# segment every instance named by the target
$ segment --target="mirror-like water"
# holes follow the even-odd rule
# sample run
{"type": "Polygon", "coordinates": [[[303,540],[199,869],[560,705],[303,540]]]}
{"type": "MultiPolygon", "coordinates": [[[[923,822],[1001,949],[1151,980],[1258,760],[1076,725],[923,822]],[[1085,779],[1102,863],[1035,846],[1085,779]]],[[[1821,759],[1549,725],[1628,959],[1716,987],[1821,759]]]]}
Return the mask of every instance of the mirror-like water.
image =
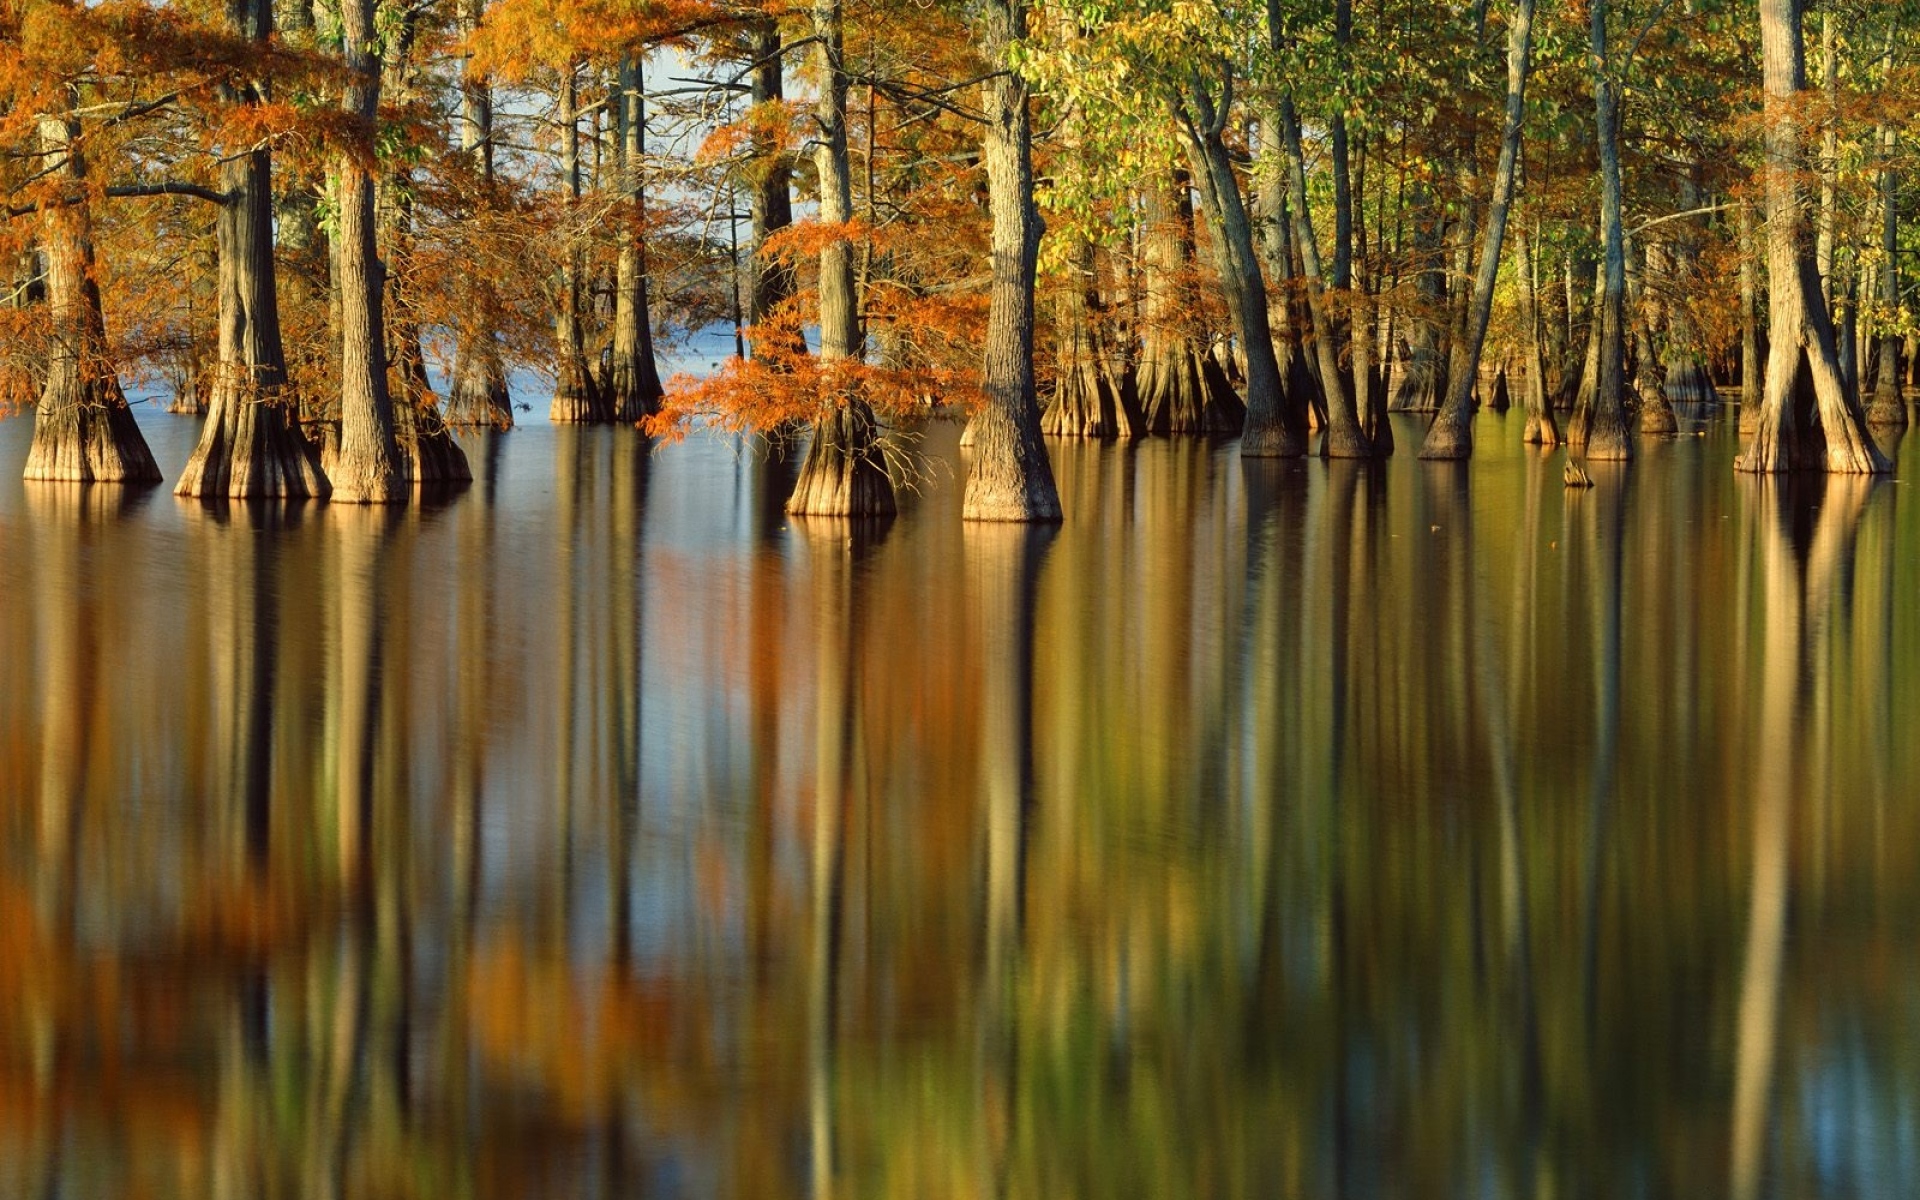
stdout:
{"type": "MultiPolygon", "coordinates": [[[[1243,463],[1231,446],[1051,444],[1070,521],[1057,532],[961,525],[953,426],[925,431],[932,467],[905,515],[875,529],[780,517],[792,469],[701,439],[652,452],[628,431],[531,428],[470,443],[477,484],[448,502],[383,513],[332,507],[211,511],[159,494],[0,485],[0,1186],[1,1196],[1852,1196],[1920,1193],[1920,554],[1920,518],[1900,482],[1741,479],[1724,422],[1654,445],[1584,494],[1516,445],[1518,416],[1483,416],[1475,464],[1243,463]]],[[[192,422],[144,417],[170,475],[192,446],[192,422]]],[[[0,463],[21,462],[29,429],[0,423],[0,463]]]]}

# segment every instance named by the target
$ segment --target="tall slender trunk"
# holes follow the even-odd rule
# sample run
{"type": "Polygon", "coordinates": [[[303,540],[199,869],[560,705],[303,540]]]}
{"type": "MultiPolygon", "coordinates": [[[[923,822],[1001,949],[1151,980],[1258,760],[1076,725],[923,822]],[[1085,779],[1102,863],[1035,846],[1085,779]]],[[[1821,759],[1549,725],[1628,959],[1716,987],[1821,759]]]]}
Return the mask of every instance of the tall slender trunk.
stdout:
{"type": "Polygon", "coordinates": [[[1757,245],[1754,231],[1752,204],[1743,200],[1739,205],[1737,215],[1739,243],[1739,292],[1741,311],[1741,378],[1742,396],[1740,418],[1741,433],[1749,433],[1760,409],[1763,390],[1763,372],[1760,329],[1758,319],[1757,245]]]}
{"type": "MultiPolygon", "coordinates": [[[[52,336],[24,477],[28,480],[83,482],[159,482],[160,473],[126,403],[108,341],[96,271],[90,205],[84,194],[88,163],[76,144],[78,125],[63,115],[42,117],[39,122],[40,149],[47,173],[70,181],[77,199],[47,203],[42,213],[42,241],[47,263],[47,295],[52,336]]],[[[69,88],[64,97],[70,106],[78,103],[77,89],[69,88]]]]}
{"type": "Polygon", "coordinates": [[[1409,206],[1413,212],[1413,251],[1418,266],[1417,303],[1409,317],[1409,352],[1407,364],[1390,406],[1395,411],[1430,411],[1438,408],[1447,390],[1447,363],[1444,350],[1443,315],[1447,310],[1446,255],[1444,244],[1444,221],[1441,208],[1430,184],[1420,180],[1410,189],[1409,206]]]}
{"type": "Polygon", "coordinates": [[[1523,443],[1552,447],[1561,444],[1561,434],[1552,412],[1546,385],[1546,360],[1542,338],[1542,320],[1539,301],[1540,290],[1532,244],[1524,221],[1515,232],[1515,251],[1523,329],[1524,393],[1523,403],[1526,416],[1523,443]]]}
{"type": "Polygon", "coordinates": [[[372,167],[375,120],[381,92],[381,68],[374,28],[376,0],[343,0],[341,15],[347,81],[342,101],[359,145],[335,158],[340,200],[335,239],[339,266],[335,289],[339,300],[342,391],[338,448],[328,469],[334,500],[361,503],[390,503],[405,498],[401,465],[394,437],[393,403],[388,388],[383,299],[384,269],[378,254],[372,167]]]}
{"type": "MultiPolygon", "coordinates": [[[[199,442],[175,490],[178,495],[196,497],[325,497],[331,490],[312,446],[299,434],[286,388],[287,374],[279,317],[274,252],[271,152],[264,146],[223,158],[219,175],[228,198],[217,218],[220,368],[199,442]]],[[[227,31],[265,46],[273,30],[269,0],[227,0],[227,31]]],[[[221,85],[221,99],[229,104],[256,105],[263,99],[257,84],[221,85]]]]}
{"type": "MultiPolygon", "coordinates": [[[[865,516],[889,514],[895,510],[894,492],[882,457],[877,422],[868,401],[849,380],[843,366],[862,357],[852,243],[845,235],[825,241],[819,253],[818,285],[822,406],[788,511],[795,514],[865,516]]],[[[811,8],[816,64],[821,79],[814,111],[816,130],[814,160],[818,182],[818,220],[827,230],[843,229],[852,217],[851,174],[847,127],[847,81],[843,58],[843,17],[841,0],[815,0],[811,8]]]]}
{"type": "MultiPolygon", "coordinates": [[[[1717,402],[1718,397],[1705,362],[1705,355],[1687,300],[1679,299],[1667,305],[1667,344],[1663,393],[1671,403],[1711,404],[1717,402]]],[[[1689,293],[1697,285],[1699,247],[1694,225],[1690,218],[1677,241],[1674,253],[1674,274],[1680,288],[1689,293]]],[[[1697,160],[1687,164],[1680,188],[1680,204],[1683,212],[1698,208],[1702,205],[1701,164],[1697,160]]]]}
{"type": "MultiPolygon", "coordinates": [[[[464,282],[468,297],[465,327],[460,329],[446,411],[449,422],[465,425],[488,425],[500,430],[515,424],[503,357],[498,342],[497,311],[500,301],[486,270],[473,270],[464,282]]],[[[470,57],[463,61],[460,88],[460,147],[470,157],[472,170],[484,198],[494,182],[494,143],[491,83],[484,74],[473,69],[470,57]]],[[[459,32],[469,36],[479,26],[486,0],[458,0],[459,32]]]]}
{"type": "Polygon", "coordinates": [[[1371,457],[1375,451],[1361,426],[1352,395],[1344,382],[1338,360],[1339,341],[1327,293],[1327,284],[1319,253],[1317,236],[1310,219],[1300,125],[1290,96],[1281,103],[1282,132],[1289,163],[1290,201],[1294,238],[1300,252],[1307,289],[1307,303],[1312,335],[1328,409],[1328,426],[1322,454],[1335,458],[1371,457]]]}
{"type": "Polygon", "coordinates": [[[1290,414],[1267,308],[1267,297],[1247,210],[1223,135],[1232,100],[1230,81],[1217,101],[1197,76],[1193,78],[1179,107],[1186,149],[1217,250],[1223,294],[1246,361],[1246,396],[1241,453],[1248,456],[1285,457],[1304,452],[1304,414],[1290,414]]]}
{"type": "MultiPolygon", "coordinates": [[[[1879,299],[1888,315],[1899,309],[1898,240],[1898,174],[1893,164],[1898,150],[1898,134],[1892,127],[1883,125],[1879,131],[1882,162],[1878,180],[1881,215],[1881,247],[1883,260],[1879,269],[1879,299]]],[[[1884,317],[1877,347],[1877,378],[1872,398],[1866,410],[1867,421],[1873,427],[1902,428],[1910,422],[1902,390],[1901,354],[1902,337],[1884,317]]],[[[1890,31],[1884,64],[1887,76],[1891,76],[1899,35],[1890,31]]]]}
{"type": "MultiPolygon", "coordinates": [[[[562,250],[555,318],[556,381],[548,419],[557,423],[600,423],[609,420],[609,411],[587,359],[583,307],[584,260],[570,229],[568,243],[562,250]]],[[[560,128],[561,166],[570,212],[577,212],[583,192],[579,134],[577,67],[570,63],[560,69],[558,113],[560,128]]]]}
{"type": "Polygon", "coordinates": [[[629,53],[621,59],[617,105],[618,171],[622,196],[616,276],[615,311],[608,404],[614,422],[633,423],[657,411],[663,390],[655,362],[648,305],[645,242],[644,158],[645,150],[645,103],[642,64],[629,53]]]}
{"type": "Polygon", "coordinates": [[[1650,246],[1642,260],[1631,243],[1626,245],[1627,278],[1627,306],[1634,342],[1634,390],[1639,403],[1639,431],[1648,434],[1669,434],[1677,432],[1677,418],[1665,393],[1664,378],[1654,346],[1652,327],[1652,304],[1644,281],[1654,266],[1654,255],[1650,246]]]}
{"type": "Polygon", "coordinates": [[[1517,172],[1523,133],[1525,92],[1529,73],[1534,0],[1516,0],[1509,23],[1507,100],[1500,151],[1479,268],[1474,279],[1462,351],[1458,359],[1461,369],[1451,377],[1445,403],[1429,430],[1419,455],[1424,459],[1466,459],[1473,453],[1472,394],[1491,314],[1492,299],[1517,172]]]}
{"type": "Polygon", "coordinates": [[[1765,114],[1765,171],[1769,276],[1769,356],[1760,411],[1749,446],[1736,465],[1741,470],[1770,473],[1800,468],[1842,473],[1888,472],[1892,466],[1871,439],[1857,400],[1848,394],[1841,378],[1829,314],[1803,233],[1804,213],[1796,174],[1801,160],[1799,105],[1805,82],[1801,0],[1760,0],[1765,114]]]}
{"type": "Polygon", "coordinates": [[[1625,460],[1633,454],[1625,407],[1625,252],[1622,216],[1622,182],[1619,152],[1618,99],[1607,48],[1607,0],[1589,0],[1590,61],[1601,172],[1601,202],[1600,221],[1603,249],[1596,319],[1599,327],[1597,368],[1591,397],[1583,395],[1584,404],[1577,402],[1569,430],[1569,446],[1590,458],[1625,460]]]}
{"type": "Polygon", "coordinates": [[[982,148],[988,179],[992,276],[982,385],[987,400],[974,421],[973,462],[964,493],[963,518],[973,520],[1060,521],[1062,514],[1053,472],[1040,431],[1033,368],[1035,272],[1044,225],[1035,206],[1028,82],[1008,61],[1026,35],[1026,0],[988,0],[982,20],[981,47],[987,60],[1002,69],[985,84],[986,123],[982,148]]]}
{"type": "MultiPolygon", "coordinates": [[[[749,197],[753,255],[748,321],[751,327],[761,327],[795,291],[795,271],[790,261],[769,256],[765,251],[769,237],[793,224],[789,168],[784,147],[761,132],[761,123],[756,120],[749,197]]],[[[753,63],[750,73],[751,100],[756,109],[782,105],[784,96],[780,30],[774,19],[766,18],[751,23],[747,46],[753,63]]],[[[753,338],[753,356],[761,357],[765,350],[764,334],[753,338]]],[[[804,342],[789,347],[804,353],[804,342]]]]}
{"type": "MultiPolygon", "coordinates": [[[[388,163],[376,193],[380,245],[390,269],[384,272],[388,355],[400,388],[394,399],[394,435],[405,481],[418,485],[465,483],[472,477],[465,455],[444,419],[428,373],[420,323],[407,290],[414,247],[413,222],[414,178],[405,158],[388,163]]],[[[386,93],[398,107],[407,107],[417,101],[415,49],[418,30],[418,10],[409,9],[383,34],[382,53],[386,93]]]]}

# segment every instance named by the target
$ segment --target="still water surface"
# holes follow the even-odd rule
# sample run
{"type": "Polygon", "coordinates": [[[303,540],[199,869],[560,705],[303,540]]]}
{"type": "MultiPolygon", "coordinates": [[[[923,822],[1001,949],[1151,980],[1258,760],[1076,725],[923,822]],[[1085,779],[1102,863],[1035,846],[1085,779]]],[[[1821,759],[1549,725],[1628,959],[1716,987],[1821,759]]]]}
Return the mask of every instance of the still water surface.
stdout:
{"type": "MultiPolygon", "coordinates": [[[[29,487],[0,472],[0,1197],[1065,1196],[1525,1197],[1909,1196],[1920,1182],[1920,516],[1901,482],[1768,483],[1735,476],[1725,422],[1658,444],[1584,494],[1516,445],[1518,416],[1483,416],[1474,466],[1243,463],[1229,444],[1052,445],[1070,522],[1056,532],[961,526],[955,428],[930,426],[922,491],[888,527],[789,521],[779,511],[793,468],[702,439],[653,451],[628,431],[528,428],[470,443],[477,483],[453,499],[386,513],[325,506],[211,511],[162,493],[29,487]]],[[[142,416],[171,476],[193,445],[193,421],[142,416]]],[[[23,460],[29,423],[0,423],[0,464],[23,460]]]]}

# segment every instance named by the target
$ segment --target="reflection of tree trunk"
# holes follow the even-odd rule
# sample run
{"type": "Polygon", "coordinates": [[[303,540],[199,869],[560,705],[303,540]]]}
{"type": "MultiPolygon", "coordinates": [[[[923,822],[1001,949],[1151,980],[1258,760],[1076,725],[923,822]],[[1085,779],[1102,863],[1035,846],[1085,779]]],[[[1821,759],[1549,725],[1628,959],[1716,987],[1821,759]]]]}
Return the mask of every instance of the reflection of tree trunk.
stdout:
{"type": "Polygon", "coordinates": [[[867,549],[861,545],[849,546],[832,526],[808,527],[814,578],[816,637],[816,713],[809,955],[807,968],[808,1096],[812,1197],[830,1197],[837,1169],[834,1127],[837,996],[844,884],[845,824],[852,788],[854,746],[858,725],[859,646],[864,633],[861,608],[863,575],[854,559],[867,549]]]}
{"type": "Polygon", "coordinates": [[[1790,908],[1793,799],[1798,792],[1820,795],[1831,774],[1824,755],[1826,734],[1817,714],[1827,709],[1833,681],[1817,660],[1830,639],[1828,625],[1833,613],[1849,614],[1858,525],[1869,492],[1865,481],[1856,479],[1828,482],[1813,496],[1793,496],[1783,482],[1762,482],[1751,496],[1765,573],[1763,667],[1759,696],[1758,758],[1753,766],[1753,873],[1735,1043],[1731,1194],[1738,1200],[1762,1195],[1782,996],[1788,912],[1790,908]],[[1819,512],[1809,534],[1797,514],[1807,509],[1819,512]]]}
{"type": "Polygon", "coordinates": [[[986,850],[983,965],[979,1060],[986,1157],[995,1195],[1004,1195],[1012,1144],[1018,1126],[1017,1087],[1020,944],[1024,920],[1027,844],[1033,798],[1033,706],[1035,611],[1041,569],[1054,535],[1049,529],[978,529],[969,534],[967,557],[982,619],[982,758],[986,850]]]}
{"type": "Polygon", "coordinates": [[[374,808],[376,749],[381,712],[382,608],[384,597],[387,528],[383,519],[342,509],[334,513],[339,549],[339,660],[337,794],[338,849],[341,884],[352,895],[360,895],[369,884],[371,823],[374,808]]]}
{"type": "Polygon", "coordinates": [[[98,613],[91,598],[96,594],[85,567],[99,518],[88,510],[88,492],[72,484],[28,491],[28,500],[38,528],[34,553],[39,646],[41,650],[40,759],[36,848],[36,898],[44,926],[70,934],[75,907],[81,818],[89,789],[88,765],[94,731],[94,690],[98,681],[98,613]]]}

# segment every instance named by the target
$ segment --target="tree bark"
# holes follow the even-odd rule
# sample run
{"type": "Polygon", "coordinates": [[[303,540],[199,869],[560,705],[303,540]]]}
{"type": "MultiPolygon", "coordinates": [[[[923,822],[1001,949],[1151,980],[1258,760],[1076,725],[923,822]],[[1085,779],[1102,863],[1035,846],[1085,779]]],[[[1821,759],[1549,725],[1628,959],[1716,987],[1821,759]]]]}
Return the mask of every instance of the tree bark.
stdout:
{"type": "MultiPolygon", "coordinates": [[[[1891,126],[1883,126],[1880,132],[1883,165],[1879,173],[1882,255],[1879,277],[1880,299],[1886,311],[1877,347],[1878,359],[1876,385],[1865,415],[1869,425],[1878,428],[1904,428],[1910,421],[1902,390],[1901,352],[1902,340],[1888,319],[1899,308],[1898,243],[1898,178],[1893,163],[1898,145],[1896,132],[1891,126]]],[[[1890,39],[1886,67],[1892,69],[1893,43],[1890,39]]]]}
{"type": "Polygon", "coordinates": [[[1638,257],[1630,243],[1626,248],[1628,291],[1627,299],[1634,339],[1634,390],[1639,403],[1639,431],[1648,434],[1672,434],[1678,431],[1677,419],[1665,393],[1664,376],[1655,350],[1652,329],[1652,306],[1644,281],[1653,268],[1652,249],[1647,249],[1645,261],[1638,257]]]}
{"type": "MultiPolygon", "coordinates": [[[[895,498],[883,459],[877,423],[869,403],[850,382],[847,367],[863,357],[851,240],[841,235],[825,242],[819,254],[818,282],[822,407],[788,511],[799,515],[874,516],[895,512],[895,498]]],[[[824,228],[844,230],[852,216],[851,179],[846,110],[848,83],[843,62],[843,17],[841,0],[816,0],[811,9],[816,63],[821,81],[813,115],[817,127],[814,160],[818,181],[818,219],[824,228]]]]}
{"type": "MultiPolygon", "coordinates": [[[[1450,380],[1444,405],[1428,431],[1420,453],[1420,458],[1446,460],[1471,458],[1473,448],[1472,395],[1487,332],[1508,215],[1515,186],[1524,126],[1525,92],[1530,66],[1534,0],[1516,0],[1509,22],[1507,98],[1501,145],[1479,268],[1473,282],[1468,319],[1459,360],[1461,368],[1450,380]]],[[[1530,379],[1538,379],[1538,371],[1529,371],[1530,379]]]]}
{"type": "MultiPolygon", "coordinates": [[[[790,260],[776,258],[765,252],[769,237],[793,224],[789,168],[784,146],[765,137],[756,123],[753,163],[749,194],[753,255],[753,276],[748,318],[750,327],[761,327],[795,291],[795,272],[790,260]]],[[[753,22],[747,45],[754,64],[750,73],[751,100],[756,109],[782,105],[784,97],[780,31],[776,22],[769,18],[753,22]]],[[[757,358],[763,354],[763,335],[754,337],[751,352],[757,358]]]]}
{"type": "Polygon", "coordinates": [[[1354,399],[1344,381],[1338,360],[1339,340],[1330,306],[1315,232],[1310,219],[1300,125],[1290,97],[1281,102],[1282,132],[1289,164],[1290,206],[1295,242],[1299,249],[1307,291],[1307,305],[1321,382],[1326,395],[1328,422],[1322,453],[1330,458],[1361,458],[1374,456],[1374,447],[1361,426],[1354,399]]]}
{"type": "Polygon", "coordinates": [[[1881,473],[1892,466],[1873,442],[1856,399],[1847,393],[1840,375],[1833,331],[1817,274],[1803,234],[1804,212],[1796,174],[1801,160],[1800,127],[1797,108],[1805,83],[1801,0],[1760,0],[1765,114],[1765,186],[1769,274],[1769,352],[1764,392],[1752,439],[1736,468],[1765,474],[1804,468],[1839,473],[1881,473]]]}
{"type": "Polygon", "coordinates": [[[1142,280],[1145,297],[1141,358],[1136,377],[1136,392],[1147,430],[1154,434],[1233,433],[1243,428],[1244,411],[1228,380],[1202,345],[1193,323],[1195,307],[1191,213],[1184,176],[1157,174],[1143,186],[1142,280]]]}
{"type": "Polygon", "coordinates": [[[1625,253],[1622,214],[1622,181],[1619,155],[1618,100],[1608,55],[1606,26],[1607,0],[1589,0],[1590,61],[1601,172],[1601,230],[1603,246],[1600,287],[1595,320],[1598,326],[1598,357],[1591,396],[1583,387],[1582,404],[1578,401],[1569,428],[1569,446],[1591,459],[1624,460],[1632,456],[1632,444],[1625,407],[1625,253]]]}
{"type": "MultiPolygon", "coordinates": [[[[470,296],[465,328],[460,331],[446,412],[448,422],[458,425],[490,426],[501,431],[513,427],[514,417],[503,358],[500,351],[495,314],[500,301],[485,271],[475,271],[463,282],[470,296]]],[[[460,143],[484,195],[494,182],[494,140],[491,84],[485,75],[473,70],[470,57],[462,64],[461,89],[460,143]]],[[[479,26],[486,0],[459,0],[459,29],[468,36],[479,26]]]]}
{"type": "MultiPolygon", "coordinates": [[[[394,366],[400,389],[394,400],[394,434],[404,479],[411,484],[430,486],[471,481],[471,473],[466,457],[443,417],[428,375],[420,325],[406,291],[413,251],[413,171],[404,158],[390,164],[377,192],[381,248],[391,269],[384,271],[389,362],[394,366]]],[[[404,108],[418,99],[414,78],[418,9],[408,9],[382,39],[383,66],[387,74],[385,89],[396,105],[404,108]]]]}
{"type": "Polygon", "coordinates": [[[1546,363],[1542,335],[1542,320],[1538,298],[1540,289],[1531,240],[1524,225],[1516,230],[1515,242],[1516,264],[1520,290],[1521,317],[1524,333],[1524,407],[1526,418],[1522,442],[1551,448],[1561,443],[1561,434],[1553,414],[1546,385],[1546,363]]]}
{"type": "MultiPolygon", "coordinates": [[[[176,488],[176,495],[195,497],[326,497],[331,491],[314,450],[297,429],[289,395],[278,308],[274,248],[271,152],[263,147],[223,158],[220,179],[228,197],[217,218],[220,368],[199,442],[176,488]]],[[[264,46],[273,32],[269,0],[227,0],[226,15],[229,32],[264,46]]],[[[222,101],[251,106],[263,98],[256,84],[222,85],[222,101]]]]}
{"type": "Polygon", "coordinates": [[[1442,213],[1430,186],[1422,182],[1412,188],[1409,205],[1413,210],[1413,249],[1418,264],[1417,303],[1409,318],[1409,354],[1406,366],[1390,407],[1394,411],[1432,411],[1438,408],[1447,391],[1447,366],[1441,320],[1447,305],[1446,264],[1442,213]]]}
{"type": "MultiPolygon", "coordinates": [[[[562,252],[562,263],[556,282],[559,295],[555,315],[556,380],[548,418],[555,423],[605,423],[612,417],[606,398],[598,387],[586,353],[583,302],[584,263],[580,248],[569,230],[569,240],[562,252]]],[[[580,156],[577,67],[570,63],[560,69],[558,108],[561,144],[561,169],[567,191],[569,212],[577,212],[583,192],[582,166],[580,156]]]]}
{"type": "Polygon", "coordinates": [[[634,423],[657,411],[664,393],[655,362],[648,305],[645,248],[645,197],[644,193],[645,113],[642,66],[630,53],[622,59],[619,74],[617,166],[623,195],[616,274],[615,311],[608,404],[613,422],[634,423]]]}
{"type": "Polygon", "coordinates": [[[338,448],[328,472],[336,502],[391,503],[405,498],[404,477],[394,436],[393,404],[388,385],[383,299],[384,269],[378,255],[373,166],[376,115],[381,92],[381,66],[374,26],[375,0],[342,0],[343,53],[348,76],[342,105],[353,127],[356,145],[338,155],[336,163],[340,199],[336,237],[339,272],[336,284],[340,310],[342,391],[338,448]]]}
{"type": "MultiPolygon", "coordinates": [[[[1688,304],[1682,300],[1667,305],[1668,342],[1662,391],[1671,404],[1717,404],[1718,397],[1705,362],[1705,354],[1688,304]]],[[[1674,254],[1674,273],[1681,287],[1690,290],[1698,285],[1698,242],[1690,220],[1676,242],[1674,254]]],[[[1700,162],[1688,163],[1679,196],[1682,212],[1701,207],[1700,162]]]]}
{"type": "MultiPolygon", "coordinates": [[[[81,196],[69,203],[50,203],[44,208],[41,226],[47,265],[47,296],[52,337],[24,478],[33,481],[156,483],[162,478],[124,397],[109,347],[96,273],[90,206],[84,196],[87,162],[77,145],[78,127],[65,116],[49,116],[39,121],[40,148],[47,172],[67,179],[81,196]]],[[[65,97],[70,106],[77,101],[77,91],[70,88],[65,97]]]]}
{"type": "Polygon", "coordinates": [[[1144,420],[1123,379],[1115,373],[1095,323],[1100,306],[1096,275],[1095,247],[1086,237],[1074,238],[1067,266],[1070,277],[1060,293],[1056,311],[1057,362],[1053,393],[1041,417],[1042,432],[1050,436],[1134,438],[1145,433],[1144,420]]]}
{"type": "Polygon", "coordinates": [[[1058,522],[1063,516],[1051,466],[1041,435],[1033,369],[1035,273],[1043,223],[1035,206],[1028,83],[1008,60],[1026,34],[1026,0],[988,0],[982,20],[981,47],[988,62],[1000,69],[985,85],[986,124],[982,148],[987,174],[991,220],[992,281],[983,377],[986,403],[974,420],[973,462],[963,498],[964,519],[1058,522]]]}
{"type": "Polygon", "coordinates": [[[1218,254],[1223,293],[1246,363],[1247,376],[1241,454],[1254,457],[1290,457],[1305,452],[1303,414],[1291,414],[1274,345],[1265,289],[1246,207],[1223,136],[1232,98],[1230,73],[1217,100],[1201,79],[1194,75],[1178,108],[1188,156],[1218,254]]]}

